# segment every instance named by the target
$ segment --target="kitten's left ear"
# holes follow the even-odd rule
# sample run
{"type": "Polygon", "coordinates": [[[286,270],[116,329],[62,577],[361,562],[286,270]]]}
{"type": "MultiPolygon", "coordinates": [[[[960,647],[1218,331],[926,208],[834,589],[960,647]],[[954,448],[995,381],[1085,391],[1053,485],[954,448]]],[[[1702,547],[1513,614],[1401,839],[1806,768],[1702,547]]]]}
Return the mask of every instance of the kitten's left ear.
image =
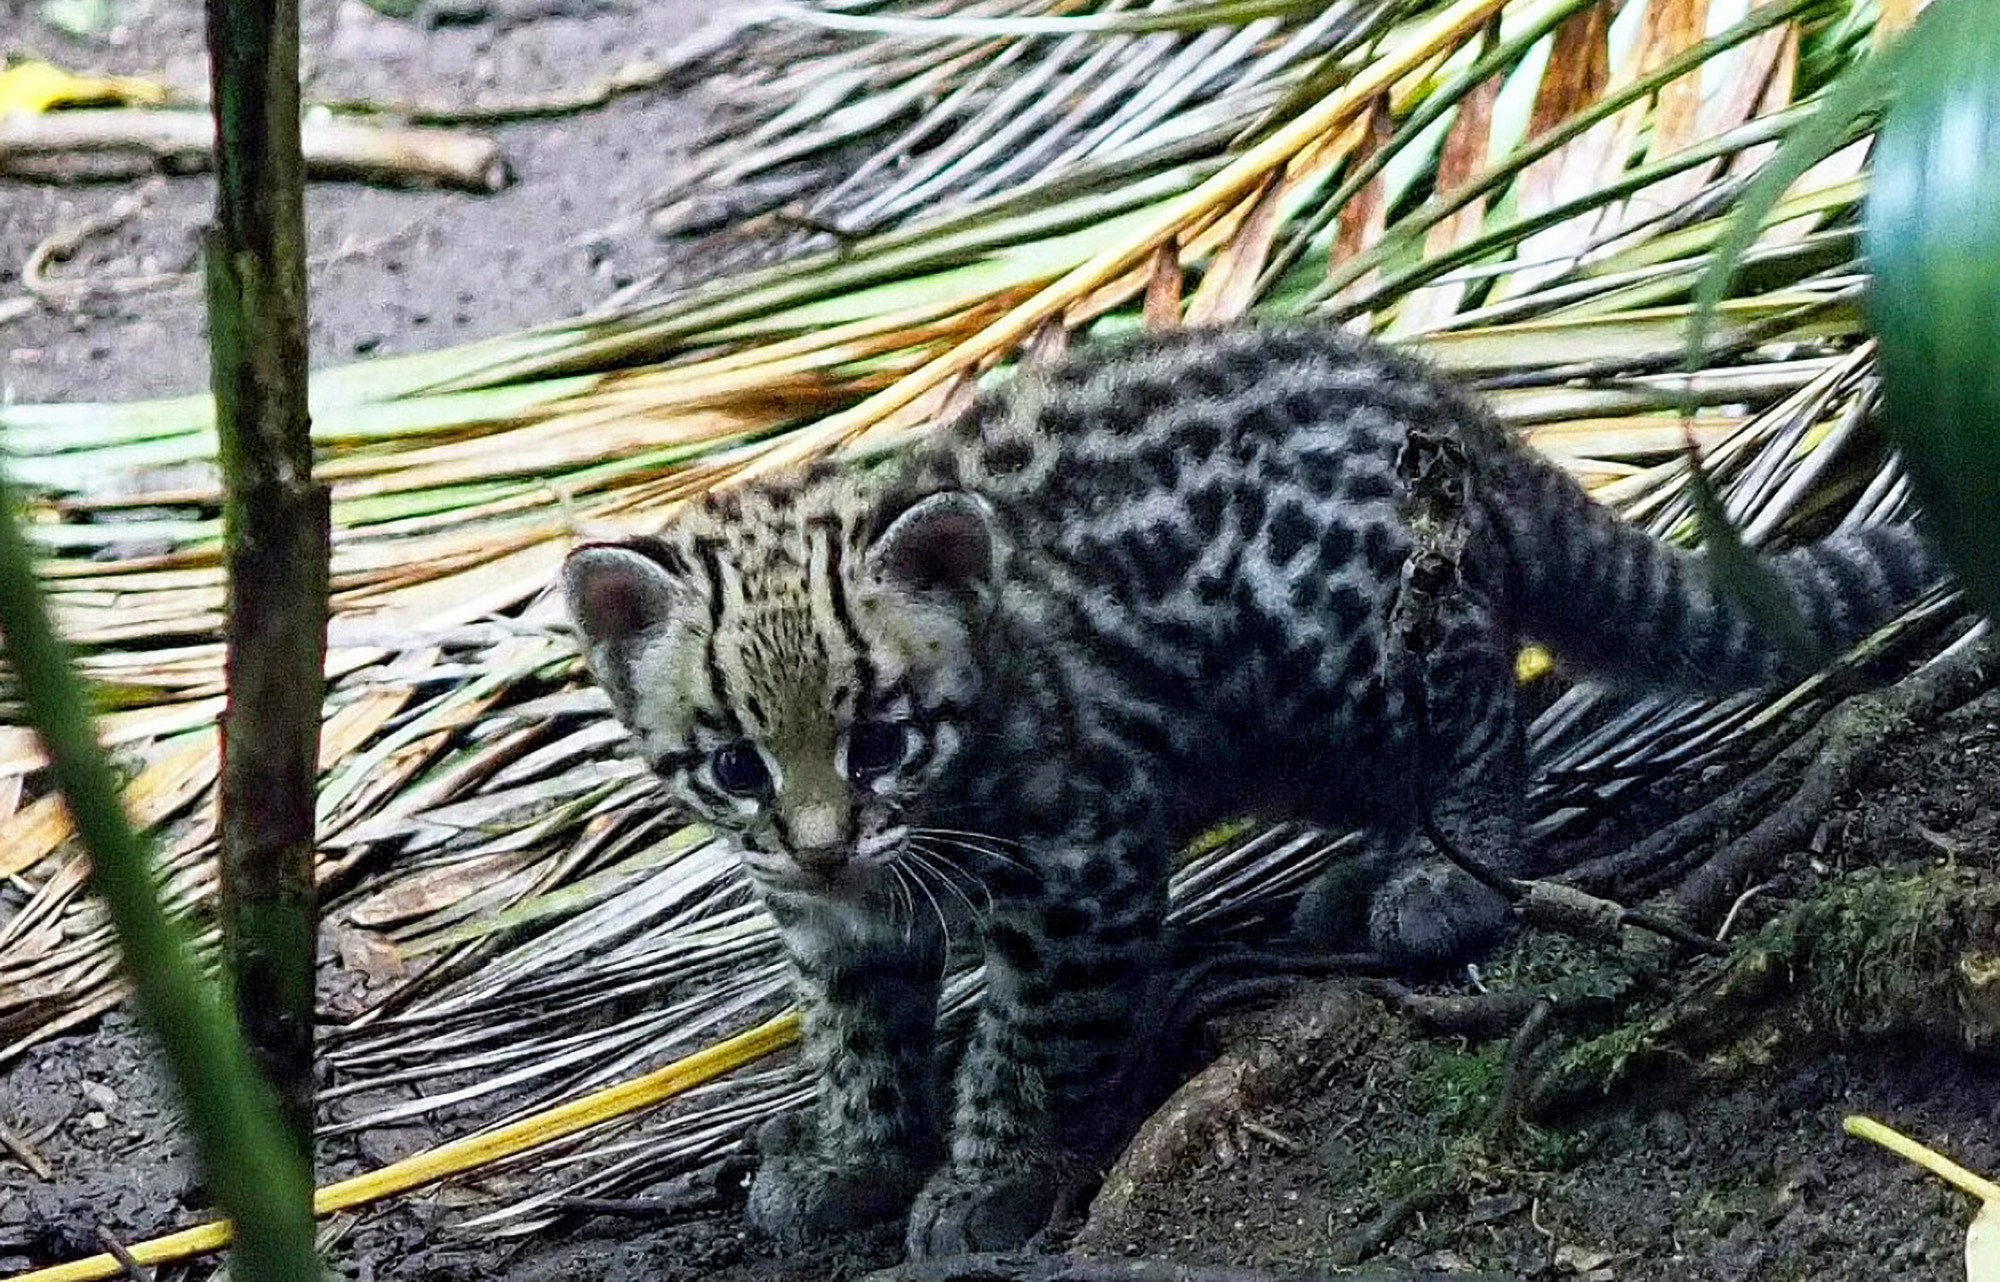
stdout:
{"type": "Polygon", "coordinates": [[[565,560],[561,576],[569,612],[590,655],[602,649],[616,650],[664,624],[676,601],[678,588],[674,577],[660,561],[622,544],[589,544],[576,549],[565,560]]]}
{"type": "Polygon", "coordinates": [[[964,491],[947,491],[927,497],[896,517],[869,547],[863,564],[871,578],[914,592],[981,592],[989,588],[997,572],[998,548],[990,512],[983,500],[964,491]]]}

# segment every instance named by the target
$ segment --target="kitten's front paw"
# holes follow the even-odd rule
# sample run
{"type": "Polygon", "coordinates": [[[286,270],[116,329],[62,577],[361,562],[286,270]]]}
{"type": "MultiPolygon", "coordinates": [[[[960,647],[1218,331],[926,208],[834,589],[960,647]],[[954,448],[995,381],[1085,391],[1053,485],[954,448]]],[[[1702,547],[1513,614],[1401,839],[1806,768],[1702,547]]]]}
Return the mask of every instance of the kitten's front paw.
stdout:
{"type": "Polygon", "coordinates": [[[1448,861],[1433,858],[1403,870],[1377,891],[1370,907],[1369,926],[1374,947],[1392,964],[1414,968],[1432,968],[1472,958],[1496,945],[1511,931],[1515,918],[1507,899],[1448,861]]]}
{"type": "Polygon", "coordinates": [[[756,1144],[763,1156],[750,1185],[745,1215],[754,1227],[786,1246],[797,1247],[823,1237],[894,1219],[904,1212],[922,1185],[927,1165],[895,1152],[848,1155],[826,1154],[815,1141],[809,1115],[778,1118],[760,1131],[756,1144]]]}
{"type": "Polygon", "coordinates": [[[1033,1170],[975,1175],[946,1170],[932,1177],[917,1198],[910,1217],[907,1240],[908,1256],[917,1259],[966,1253],[1009,1251],[1024,1245],[1047,1226],[1061,1183],[1052,1171],[1033,1170]]]}

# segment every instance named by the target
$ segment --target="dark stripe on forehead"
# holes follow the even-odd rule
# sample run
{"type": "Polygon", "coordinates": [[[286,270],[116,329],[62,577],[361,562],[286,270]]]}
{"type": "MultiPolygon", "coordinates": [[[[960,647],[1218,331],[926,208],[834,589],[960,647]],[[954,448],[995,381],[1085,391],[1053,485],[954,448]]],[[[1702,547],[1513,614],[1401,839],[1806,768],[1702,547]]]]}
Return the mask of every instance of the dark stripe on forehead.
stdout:
{"type": "Polygon", "coordinates": [[[723,583],[720,540],[705,538],[697,541],[696,551],[708,582],[709,610],[709,626],[704,646],[704,667],[710,683],[711,692],[733,732],[742,736],[743,728],[734,708],[728,681],[720,663],[717,646],[724,616],[723,583]]]}
{"type": "Polygon", "coordinates": [[[847,597],[843,574],[845,550],[837,520],[831,517],[818,517],[809,522],[811,527],[824,535],[827,552],[828,595],[832,612],[852,652],[858,691],[857,707],[872,706],[877,676],[876,668],[854,620],[847,597]]]}

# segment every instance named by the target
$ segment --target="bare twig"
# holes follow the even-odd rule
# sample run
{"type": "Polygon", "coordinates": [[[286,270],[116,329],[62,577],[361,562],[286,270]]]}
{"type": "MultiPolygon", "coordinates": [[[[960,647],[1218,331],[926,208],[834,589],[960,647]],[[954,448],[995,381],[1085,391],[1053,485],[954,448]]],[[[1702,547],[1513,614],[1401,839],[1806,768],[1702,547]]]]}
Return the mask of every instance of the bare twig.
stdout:
{"type": "Polygon", "coordinates": [[[1523,1107],[1529,1095],[1533,1076],[1530,1066],[1536,1052],[1544,1042],[1554,1007],[1551,1001],[1543,999],[1535,1003],[1510,1040],[1503,1063],[1501,1085],[1487,1122],[1486,1132],[1489,1143],[1503,1149],[1510,1144],[1518,1125],[1523,1107]]]}
{"type": "Polygon", "coordinates": [[[599,108],[622,96],[705,79],[715,55],[729,50],[745,28],[764,21],[768,15],[751,6],[733,7],[716,6],[692,34],[680,37],[664,59],[630,61],[601,78],[579,86],[564,86],[545,94],[463,103],[435,102],[387,102],[363,100],[315,100],[316,104],[341,112],[378,114],[421,125],[497,124],[578,114],[599,108]]]}
{"type": "MultiPolygon", "coordinates": [[[[215,133],[207,114],[184,110],[112,109],[0,115],[0,174],[54,181],[98,180],[129,177],[158,169],[181,174],[209,169],[215,133]]],[[[437,185],[481,192],[501,191],[511,180],[511,173],[493,139],[454,131],[381,126],[340,120],[314,120],[301,127],[307,174],[313,177],[399,185],[437,185]]]]}
{"type": "Polygon", "coordinates": [[[1751,886],[1738,895],[1728,910],[1716,932],[1718,939],[1727,941],[1733,932],[1735,926],[1745,908],[1756,898],[1770,888],[1770,882],[1762,882],[1751,886]]]}
{"type": "Polygon", "coordinates": [[[1836,798],[1878,760],[1892,741],[1970,700],[1994,682],[1995,658],[1992,643],[1974,644],[1892,688],[1862,693],[1833,708],[1819,725],[1727,791],[1633,847],[1577,867],[1568,878],[1591,889],[1615,886],[1625,894],[1645,894],[1688,882],[1679,897],[1685,905],[1692,897],[1706,906],[1693,920],[1715,917],[1757,870],[1803,842],[1836,798]]]}
{"type": "Polygon", "coordinates": [[[1461,1176],[1454,1166],[1436,1183],[1395,1199],[1364,1225],[1333,1246],[1328,1257],[1338,1266],[1352,1265],[1380,1251],[1412,1218],[1441,1206],[1457,1194],[1456,1184],[1461,1176]]]}
{"type": "Polygon", "coordinates": [[[116,200],[110,208],[56,228],[34,246],[20,270],[22,286],[37,300],[59,306],[73,306],[93,296],[135,294],[188,280],[187,272],[147,273],[102,280],[57,279],[49,274],[49,267],[74,255],[88,239],[120,229],[145,210],[147,203],[158,193],[158,179],[138,191],[116,200]]]}
{"type": "Polygon", "coordinates": [[[3,1121],[0,1121],[0,1148],[3,1148],[25,1167],[37,1178],[45,1182],[53,1179],[53,1170],[37,1150],[3,1121]]]}
{"type": "Polygon", "coordinates": [[[151,1270],[137,1260],[120,1240],[115,1237],[103,1224],[94,1227],[97,1238],[106,1251],[114,1257],[130,1282],[154,1282],[154,1275],[151,1270]]]}
{"type": "Polygon", "coordinates": [[[1519,1027],[1545,998],[1525,991],[1501,991],[1488,993],[1446,994],[1420,993],[1395,980],[1360,980],[1358,986],[1436,1033],[1478,1040],[1493,1038],[1519,1027]]]}
{"type": "Polygon", "coordinates": [[[1992,685],[2000,652],[1988,643],[1972,647],[1897,686],[1854,697],[1831,714],[1822,733],[1810,737],[1815,749],[1794,794],[1702,865],[1675,892],[1674,905],[1687,921],[1703,922],[1718,917],[1742,889],[1806,841],[1836,800],[1882,757],[1884,750],[1916,730],[1970,701],[1992,685]]]}
{"type": "Polygon", "coordinates": [[[1543,928],[1590,942],[1617,943],[1623,927],[1639,928],[1693,949],[1715,955],[1726,955],[1726,946],[1673,920],[1642,910],[1630,909],[1614,901],[1556,881],[1515,879],[1493,869],[1456,846],[1438,826],[1427,818],[1424,825],[1431,841],[1449,861],[1511,902],[1527,926],[1543,928]]]}

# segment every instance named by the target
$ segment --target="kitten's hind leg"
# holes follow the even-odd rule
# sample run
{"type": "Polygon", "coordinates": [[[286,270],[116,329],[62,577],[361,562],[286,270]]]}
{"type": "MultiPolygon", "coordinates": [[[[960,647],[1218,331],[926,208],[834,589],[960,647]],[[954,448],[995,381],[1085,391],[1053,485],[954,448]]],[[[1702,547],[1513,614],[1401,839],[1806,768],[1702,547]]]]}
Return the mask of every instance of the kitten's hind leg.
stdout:
{"type": "MultiPolygon", "coordinates": [[[[1481,599],[1466,593],[1434,605],[1419,647],[1408,652],[1410,703],[1418,741],[1416,806],[1452,850],[1498,874],[1519,877],[1527,863],[1523,819],[1526,780],[1525,745],[1517,707],[1512,639],[1481,599]]],[[[1462,960],[1492,947],[1511,929],[1515,917],[1505,897],[1435,852],[1394,875],[1376,893],[1370,908],[1370,934],[1376,949],[1398,964],[1429,968],[1462,960]]],[[[1430,850],[1432,841],[1420,836],[1418,850],[1430,850]]]]}

